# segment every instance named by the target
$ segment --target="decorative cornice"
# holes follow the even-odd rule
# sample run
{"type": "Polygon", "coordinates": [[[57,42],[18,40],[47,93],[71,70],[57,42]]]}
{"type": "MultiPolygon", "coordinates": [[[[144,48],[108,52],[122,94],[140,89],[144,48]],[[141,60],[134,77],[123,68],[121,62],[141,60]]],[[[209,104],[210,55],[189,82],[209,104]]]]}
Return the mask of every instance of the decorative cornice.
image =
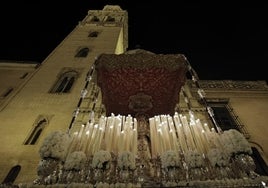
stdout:
{"type": "Polygon", "coordinates": [[[119,5],[105,5],[103,9],[103,11],[115,11],[115,12],[119,11],[123,11],[119,5]]]}
{"type": "Polygon", "coordinates": [[[96,68],[104,68],[111,71],[120,68],[148,69],[149,68],[165,68],[170,71],[174,71],[186,67],[186,62],[183,55],[179,54],[159,54],[149,53],[143,52],[145,53],[128,53],[116,55],[117,54],[101,54],[98,58],[98,62],[100,62],[96,64],[96,68]]]}
{"type": "MultiPolygon", "coordinates": [[[[227,91],[225,90],[238,91],[262,91],[268,91],[268,86],[265,81],[244,81],[238,80],[240,81],[232,80],[199,80],[199,82],[200,88],[208,90],[214,90],[218,91],[222,90],[227,91]]],[[[197,89],[196,85],[192,82],[194,81],[189,80],[188,82],[189,86],[193,89],[197,89]]]]}

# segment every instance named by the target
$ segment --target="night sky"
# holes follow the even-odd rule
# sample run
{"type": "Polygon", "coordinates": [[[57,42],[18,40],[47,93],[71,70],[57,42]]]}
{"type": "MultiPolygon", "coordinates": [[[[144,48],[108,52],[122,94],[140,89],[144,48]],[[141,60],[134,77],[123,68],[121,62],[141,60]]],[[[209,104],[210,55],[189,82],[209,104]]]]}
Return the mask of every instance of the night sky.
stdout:
{"type": "Polygon", "coordinates": [[[131,1],[127,0],[115,1],[87,0],[70,0],[66,1],[35,1],[31,2],[13,1],[6,1],[0,7],[0,21],[1,25],[0,34],[0,40],[1,44],[0,57],[1,60],[32,61],[42,62],[49,54],[75,27],[87,14],[88,10],[93,9],[101,9],[106,5],[120,5],[122,9],[127,10],[129,17],[129,49],[141,48],[155,53],[170,54],[175,54],[180,53],[185,55],[201,79],[259,80],[268,80],[267,66],[268,60],[268,6],[263,3],[259,4],[252,2],[238,4],[234,4],[235,1],[215,1],[215,3],[181,1],[169,0],[159,2],[145,0],[143,1],[131,1]]]}

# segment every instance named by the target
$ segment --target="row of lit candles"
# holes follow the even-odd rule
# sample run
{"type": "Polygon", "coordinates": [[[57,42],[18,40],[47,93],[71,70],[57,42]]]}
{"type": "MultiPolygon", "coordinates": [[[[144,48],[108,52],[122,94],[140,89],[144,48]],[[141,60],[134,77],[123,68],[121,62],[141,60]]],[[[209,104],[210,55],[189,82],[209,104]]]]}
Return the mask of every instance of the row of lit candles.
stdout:
{"type": "Polygon", "coordinates": [[[136,118],[132,118],[130,115],[126,116],[117,115],[116,117],[114,114],[108,117],[100,116],[98,123],[88,122],[86,125],[82,124],[79,131],[73,133],[72,137],[72,141],[69,147],[69,153],[76,151],[83,151],[88,156],[94,155],[94,153],[100,150],[105,150],[117,154],[123,151],[129,151],[137,155],[138,134],[137,131],[137,122],[136,118]]]}
{"type": "Polygon", "coordinates": [[[150,132],[152,153],[152,157],[154,158],[162,154],[166,151],[170,150],[179,151],[182,153],[184,153],[189,150],[196,150],[201,153],[207,153],[210,147],[211,147],[209,142],[208,135],[215,132],[211,131],[206,123],[202,125],[200,120],[195,118],[190,112],[189,121],[186,116],[181,114],[176,113],[172,118],[170,115],[162,115],[156,116],[149,118],[150,132]]]}

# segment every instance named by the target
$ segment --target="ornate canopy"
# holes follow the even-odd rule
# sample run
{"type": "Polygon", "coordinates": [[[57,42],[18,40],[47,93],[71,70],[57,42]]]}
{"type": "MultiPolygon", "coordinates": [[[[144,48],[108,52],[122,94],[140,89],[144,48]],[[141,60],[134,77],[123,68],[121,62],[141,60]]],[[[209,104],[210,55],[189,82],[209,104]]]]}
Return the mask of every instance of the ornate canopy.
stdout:
{"type": "Polygon", "coordinates": [[[117,55],[115,54],[101,54],[96,61],[97,78],[97,82],[102,92],[102,100],[106,110],[106,115],[110,115],[111,113],[125,115],[130,115],[134,116],[138,114],[143,114],[149,117],[161,114],[174,114],[176,105],[179,101],[179,93],[181,88],[184,84],[186,79],[186,73],[187,69],[185,57],[181,54],[155,54],[148,51],[138,49],[126,52],[126,53],[117,55]]]}

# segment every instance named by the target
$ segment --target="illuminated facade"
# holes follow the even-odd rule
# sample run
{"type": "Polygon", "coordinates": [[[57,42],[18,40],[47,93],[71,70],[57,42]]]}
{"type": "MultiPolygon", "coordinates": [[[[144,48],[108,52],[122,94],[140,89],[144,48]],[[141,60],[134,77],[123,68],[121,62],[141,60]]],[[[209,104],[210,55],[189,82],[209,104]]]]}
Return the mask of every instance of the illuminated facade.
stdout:
{"type": "MultiPolygon", "coordinates": [[[[53,131],[60,131],[73,137],[71,142],[79,145],[72,145],[67,153],[71,151],[86,151],[88,157],[87,162],[92,161],[93,154],[100,150],[108,150],[119,155],[124,149],[140,155],[138,168],[147,168],[146,175],[141,176],[141,170],[134,175],[137,179],[131,181],[146,186],[155,178],[161,179],[174,178],[168,175],[158,174],[156,168],[152,167],[155,171],[151,176],[147,165],[153,165],[140,160],[146,158],[150,161],[166,151],[176,150],[177,146],[171,146],[175,141],[170,141],[159,149],[159,138],[151,128],[160,114],[171,116],[174,123],[178,114],[190,120],[193,113],[197,124],[202,123],[199,132],[192,133],[192,144],[187,142],[183,147],[184,140],[178,141],[182,153],[189,149],[199,148],[199,152],[207,154],[210,146],[205,146],[201,132],[205,125],[210,130],[218,132],[233,129],[237,130],[246,138],[252,149],[256,165],[255,172],[260,176],[264,176],[263,181],[257,180],[260,185],[266,181],[267,171],[268,140],[267,133],[268,87],[265,81],[200,80],[188,61],[182,54],[175,54],[159,55],[140,49],[128,50],[128,14],[118,6],[107,5],[101,10],[90,10],[87,15],[61,43],[57,46],[41,64],[5,62],[0,64],[0,83],[1,93],[0,104],[1,136],[0,140],[2,144],[0,159],[0,177],[3,185],[8,183],[19,184],[28,184],[41,181],[38,177],[37,169],[40,164],[40,158],[47,159],[51,155],[39,152],[44,142],[53,131]],[[136,132],[141,131],[134,138],[135,128],[130,126],[132,138],[137,141],[136,145],[128,143],[126,138],[116,137],[116,144],[110,140],[113,146],[109,145],[108,130],[104,133],[106,142],[99,141],[99,146],[89,146],[92,142],[73,142],[77,138],[73,135],[80,135],[84,140],[87,135],[85,130],[91,126],[105,122],[121,113],[125,121],[130,113],[131,115],[130,122],[137,122],[136,132]],[[183,70],[179,69],[173,76],[165,66],[173,64],[172,68],[176,67],[178,62],[183,63],[183,70]],[[164,65],[164,69],[155,70],[151,67],[139,70],[143,65],[141,61],[158,68],[164,65]],[[108,72],[102,71],[102,66],[110,68],[108,72]],[[141,75],[147,71],[147,76],[141,75]],[[186,78],[186,71],[190,76],[186,78]],[[133,73],[134,69],[139,71],[133,73]],[[117,67],[121,63],[122,67],[117,67]]],[[[85,183],[86,179],[79,182],[65,178],[66,183],[85,183]]],[[[188,183],[186,177],[177,177],[182,184],[188,183]]],[[[54,184],[53,180],[45,181],[40,183],[54,184]]],[[[181,138],[177,132],[176,139],[181,138]]],[[[102,126],[99,130],[106,129],[102,126]]],[[[184,166],[181,171],[185,172],[184,166]]],[[[255,173],[253,178],[257,179],[255,173]]],[[[97,180],[93,177],[95,184],[97,180]]],[[[187,158],[184,153],[183,158],[187,158]]],[[[160,169],[159,173],[164,173],[160,169]]],[[[89,181],[92,185],[93,181],[89,181]]]]}

